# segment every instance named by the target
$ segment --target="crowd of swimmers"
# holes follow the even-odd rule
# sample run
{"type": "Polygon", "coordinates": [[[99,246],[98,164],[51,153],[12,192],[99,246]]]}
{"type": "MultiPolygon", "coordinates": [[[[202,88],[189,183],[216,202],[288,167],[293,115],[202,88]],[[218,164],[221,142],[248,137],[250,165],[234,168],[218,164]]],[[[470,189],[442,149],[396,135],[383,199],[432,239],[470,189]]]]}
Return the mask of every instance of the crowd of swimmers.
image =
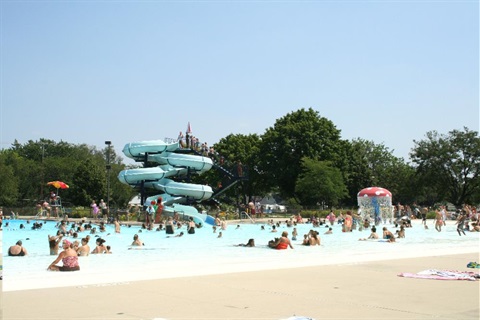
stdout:
{"type": "MultiPolygon", "coordinates": [[[[298,224],[308,224],[313,227],[305,234],[299,244],[303,246],[321,246],[320,232],[316,228],[325,226],[325,235],[333,234],[333,228],[334,223],[341,224],[341,232],[351,232],[356,229],[360,230],[370,228],[371,234],[366,238],[362,238],[358,240],[382,240],[390,243],[406,237],[406,230],[412,227],[411,219],[418,218],[414,215],[400,218],[394,221],[395,232],[389,231],[387,227],[383,227],[381,236],[377,234],[377,228],[372,220],[366,219],[362,220],[358,215],[349,211],[337,215],[332,211],[323,219],[313,216],[306,220],[299,214],[292,216],[288,219],[275,221],[271,219],[261,226],[261,231],[269,227],[271,233],[277,233],[281,227],[292,228],[292,238],[289,240],[289,232],[285,230],[281,231],[281,236],[275,237],[265,245],[270,248],[281,250],[290,248],[294,249],[292,241],[299,241],[297,228],[298,224]]],[[[111,246],[105,244],[106,240],[97,234],[106,232],[106,224],[102,221],[97,223],[87,222],[85,218],[78,222],[69,222],[67,215],[63,220],[56,223],[57,234],[47,236],[50,254],[58,257],[46,268],[52,271],[76,271],[81,270],[78,261],[78,256],[87,256],[91,254],[112,254],[111,246]],[[90,249],[89,242],[92,237],[96,238],[94,247],[90,249]],[[79,233],[89,233],[80,239],[79,233]]],[[[195,234],[195,229],[204,227],[190,218],[182,222],[177,215],[173,215],[159,221],[156,231],[165,231],[168,237],[183,237],[185,228],[187,234],[195,234]]],[[[459,235],[466,235],[465,231],[480,232],[480,228],[477,211],[471,207],[466,206],[457,212],[454,218],[457,231],[459,235]]],[[[8,256],[26,256],[28,252],[20,239],[8,249],[8,256]]],[[[153,222],[148,225],[144,223],[133,237],[132,248],[146,246],[138,234],[145,230],[152,230],[153,222]]],[[[442,227],[446,225],[446,218],[443,212],[445,208],[440,207],[436,210],[434,222],[436,230],[440,232],[442,227]]],[[[217,216],[212,229],[214,234],[219,230],[217,238],[222,238],[222,231],[227,230],[228,223],[225,219],[217,216]]],[[[31,225],[31,229],[41,229],[47,221],[30,223],[27,219],[26,225],[22,224],[18,228],[23,229],[31,225]]],[[[246,243],[235,245],[243,247],[255,247],[255,238],[250,238],[246,243]]],[[[115,233],[121,233],[121,224],[117,219],[114,223],[115,233]]],[[[421,215],[423,225],[428,228],[421,215]]],[[[241,225],[237,224],[236,229],[240,229],[241,225]]],[[[132,227],[130,223],[123,227],[132,227]]]]}

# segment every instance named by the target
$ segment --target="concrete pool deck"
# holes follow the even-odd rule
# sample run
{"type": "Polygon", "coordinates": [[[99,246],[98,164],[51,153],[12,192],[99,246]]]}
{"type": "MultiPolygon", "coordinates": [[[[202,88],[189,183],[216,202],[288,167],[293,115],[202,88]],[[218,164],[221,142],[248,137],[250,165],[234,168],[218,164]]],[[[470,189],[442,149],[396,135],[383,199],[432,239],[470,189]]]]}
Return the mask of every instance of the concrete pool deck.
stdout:
{"type": "Polygon", "coordinates": [[[469,261],[480,261],[478,252],[430,256],[419,258],[379,261],[371,262],[261,271],[133,282],[121,282],[110,284],[5,292],[3,296],[3,320],[23,319],[225,319],[286,319],[295,315],[318,319],[480,319],[480,281],[447,281],[404,278],[397,275],[403,272],[417,272],[428,269],[475,271],[480,270],[465,268],[469,261]]]}

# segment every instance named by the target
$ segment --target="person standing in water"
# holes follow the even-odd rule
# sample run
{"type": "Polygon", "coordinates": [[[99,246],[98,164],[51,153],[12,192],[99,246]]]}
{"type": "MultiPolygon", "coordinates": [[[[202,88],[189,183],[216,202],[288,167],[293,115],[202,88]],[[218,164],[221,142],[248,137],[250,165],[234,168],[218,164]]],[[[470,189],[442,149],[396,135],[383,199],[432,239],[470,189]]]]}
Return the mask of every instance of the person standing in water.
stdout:
{"type": "Polygon", "coordinates": [[[187,230],[188,234],[195,234],[195,223],[192,217],[190,217],[189,220],[187,228],[188,228],[187,230]]]}
{"type": "Polygon", "coordinates": [[[438,209],[435,211],[436,215],[435,220],[436,218],[435,225],[435,229],[439,232],[441,232],[441,229],[444,224],[443,220],[443,216],[440,210],[438,209]]]}

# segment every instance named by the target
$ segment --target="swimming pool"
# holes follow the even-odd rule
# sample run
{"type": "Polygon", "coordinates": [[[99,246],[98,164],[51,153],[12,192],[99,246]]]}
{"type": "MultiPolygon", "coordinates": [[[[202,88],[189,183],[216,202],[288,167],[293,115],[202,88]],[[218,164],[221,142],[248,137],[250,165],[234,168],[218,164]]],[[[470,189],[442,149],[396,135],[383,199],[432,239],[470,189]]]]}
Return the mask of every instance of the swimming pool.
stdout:
{"type": "MultiPolygon", "coordinates": [[[[413,221],[413,228],[406,228],[406,238],[399,239],[394,244],[370,241],[357,241],[371,234],[369,230],[341,233],[341,225],[335,224],[331,235],[325,235],[326,227],[322,226],[315,228],[310,224],[297,224],[298,240],[293,242],[294,250],[273,250],[266,247],[267,242],[275,237],[279,237],[282,231],[288,231],[290,239],[293,228],[282,224],[276,233],[272,233],[269,224],[238,224],[230,222],[226,230],[217,229],[214,234],[211,226],[197,229],[194,235],[187,234],[185,226],[175,232],[185,232],[184,237],[167,237],[164,231],[141,231],[139,226],[123,227],[120,234],[115,234],[113,225],[107,225],[106,232],[98,233],[112,248],[113,255],[102,254],[79,258],[81,271],[68,273],[46,271],[47,266],[56,258],[49,255],[47,235],[56,233],[55,222],[50,220],[39,230],[31,230],[32,220],[29,225],[23,220],[8,220],[9,226],[3,229],[3,291],[10,291],[68,286],[113,285],[132,281],[189,276],[299,267],[332,264],[351,264],[369,261],[446,254],[477,252],[479,245],[480,233],[468,232],[466,236],[457,236],[455,221],[448,221],[442,232],[437,232],[434,228],[432,221],[427,221],[430,229],[425,230],[419,221],[413,221]],[[302,236],[311,229],[316,229],[320,234],[322,246],[301,246],[302,236]],[[21,239],[28,252],[27,257],[11,257],[7,255],[8,247],[21,239]],[[132,250],[130,244],[137,233],[146,246],[140,250],[132,250]],[[240,243],[246,243],[250,237],[255,239],[256,247],[252,248],[234,246],[240,243]],[[26,229],[18,229],[21,223],[25,225],[26,229]],[[220,230],[224,236],[218,238],[220,230]]],[[[89,246],[93,249],[95,242],[95,235],[91,235],[89,246]]],[[[392,233],[396,230],[393,225],[386,225],[392,233]]],[[[90,232],[80,232],[79,239],[85,236],[90,232]]],[[[381,235],[382,226],[378,226],[376,231],[381,235]]]]}

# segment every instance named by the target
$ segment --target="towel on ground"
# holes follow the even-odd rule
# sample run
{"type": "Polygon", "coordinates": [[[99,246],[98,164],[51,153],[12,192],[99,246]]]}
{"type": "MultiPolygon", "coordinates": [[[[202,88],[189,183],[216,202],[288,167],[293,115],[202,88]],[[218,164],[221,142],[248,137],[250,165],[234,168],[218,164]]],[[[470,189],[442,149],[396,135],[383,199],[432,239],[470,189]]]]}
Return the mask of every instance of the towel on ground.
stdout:
{"type": "Polygon", "coordinates": [[[480,276],[479,274],[473,272],[455,271],[445,270],[430,269],[422,271],[416,273],[401,273],[397,276],[403,277],[424,279],[445,280],[462,280],[475,281],[479,280],[480,276]]]}

